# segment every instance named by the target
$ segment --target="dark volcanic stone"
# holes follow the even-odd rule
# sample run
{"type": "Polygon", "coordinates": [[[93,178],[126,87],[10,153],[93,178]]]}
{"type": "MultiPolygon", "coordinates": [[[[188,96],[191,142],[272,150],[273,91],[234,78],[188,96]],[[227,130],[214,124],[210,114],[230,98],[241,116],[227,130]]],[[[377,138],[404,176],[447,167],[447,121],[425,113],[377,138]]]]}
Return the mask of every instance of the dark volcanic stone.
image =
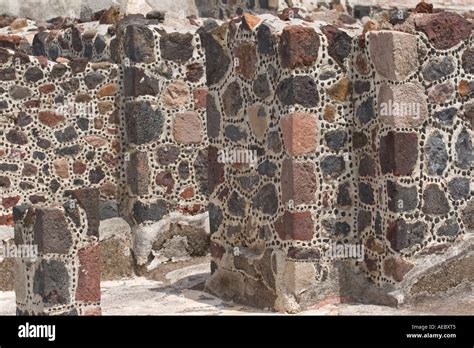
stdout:
{"type": "Polygon", "coordinates": [[[257,209],[268,215],[274,215],[278,208],[278,195],[276,189],[274,185],[269,183],[261,187],[255,196],[252,202],[253,209],[257,209]]]}
{"type": "Polygon", "coordinates": [[[425,153],[428,175],[442,175],[447,165],[448,158],[448,154],[447,149],[442,136],[439,132],[433,132],[429,137],[426,143],[425,148],[425,153]]]}
{"type": "Polygon", "coordinates": [[[240,196],[236,191],[233,191],[229,198],[227,202],[227,205],[229,212],[231,215],[243,217],[245,215],[246,207],[246,203],[245,198],[240,196]]]}
{"type": "Polygon", "coordinates": [[[69,304],[70,298],[70,294],[69,290],[70,284],[70,277],[64,261],[53,260],[48,260],[42,259],[39,268],[35,273],[33,280],[33,293],[37,294],[41,296],[45,307],[51,307],[59,305],[65,305],[69,304]]]}
{"type": "Polygon", "coordinates": [[[442,122],[447,124],[451,124],[453,123],[453,119],[457,113],[457,108],[453,107],[448,108],[434,113],[434,116],[442,122]]]}
{"type": "Polygon", "coordinates": [[[138,145],[147,143],[157,138],[161,135],[164,120],[161,112],[159,109],[153,110],[149,101],[135,101],[127,103],[125,109],[126,131],[128,140],[133,143],[138,145]]]}
{"type": "Polygon", "coordinates": [[[173,32],[171,33],[161,32],[160,43],[161,55],[162,59],[176,61],[181,63],[186,61],[190,59],[193,55],[194,47],[192,44],[193,35],[190,33],[183,33],[173,32]]]}
{"type": "Polygon", "coordinates": [[[207,120],[207,133],[210,138],[216,138],[219,136],[220,128],[220,121],[221,117],[216,105],[214,97],[210,93],[207,96],[207,108],[206,112],[207,120]]]}
{"type": "Polygon", "coordinates": [[[404,186],[399,184],[399,183],[388,180],[387,183],[387,192],[389,200],[388,205],[389,209],[393,212],[397,213],[410,211],[416,209],[418,202],[418,194],[416,186],[404,186]]]}
{"type": "Polygon", "coordinates": [[[345,169],[345,163],[343,158],[339,156],[336,156],[330,155],[326,157],[325,157],[320,164],[321,165],[321,169],[324,175],[324,176],[328,176],[334,179],[341,175],[342,173],[345,169]]]}
{"type": "Polygon", "coordinates": [[[328,52],[331,57],[335,59],[338,64],[343,65],[345,58],[350,54],[352,47],[352,40],[350,36],[346,32],[342,31],[331,25],[327,25],[322,27],[321,29],[326,36],[328,40],[328,52]]]}
{"type": "Polygon", "coordinates": [[[344,147],[345,144],[347,139],[347,133],[343,130],[338,130],[330,131],[326,133],[324,137],[329,148],[335,150],[339,150],[344,147]]]}
{"type": "Polygon", "coordinates": [[[89,89],[94,89],[104,81],[104,76],[98,72],[93,71],[84,76],[84,81],[86,85],[89,89]]]}
{"type": "Polygon", "coordinates": [[[425,187],[423,194],[423,205],[422,209],[424,213],[428,214],[432,214],[439,215],[446,214],[450,211],[450,206],[446,197],[445,193],[441,190],[439,186],[435,184],[430,184],[425,187]]]}
{"type": "Polygon", "coordinates": [[[207,84],[210,86],[219,82],[224,76],[228,69],[231,62],[230,58],[227,53],[227,51],[214,37],[211,32],[214,28],[207,30],[203,27],[197,32],[200,34],[201,41],[205,51],[206,70],[206,74],[207,84]]]}
{"type": "Polygon", "coordinates": [[[374,196],[374,192],[372,187],[370,184],[366,183],[360,182],[358,186],[359,194],[359,198],[362,203],[366,204],[371,205],[375,204],[374,196]]]}
{"type": "Polygon", "coordinates": [[[135,219],[136,223],[140,224],[146,221],[158,221],[162,219],[168,212],[167,202],[163,199],[159,199],[154,202],[149,204],[138,201],[134,203],[133,210],[133,218],[135,219]]]}
{"type": "Polygon", "coordinates": [[[364,125],[370,121],[375,118],[374,104],[373,99],[371,96],[370,98],[368,98],[360,104],[356,112],[356,116],[360,122],[360,123],[364,125]]]}
{"type": "Polygon", "coordinates": [[[156,155],[157,160],[160,164],[164,165],[168,165],[173,163],[177,161],[178,158],[180,153],[180,149],[178,146],[172,145],[165,145],[158,147],[156,155]]]}
{"type": "Polygon", "coordinates": [[[237,116],[242,106],[243,101],[240,88],[238,82],[234,81],[227,87],[223,94],[223,98],[224,112],[229,116],[237,116]]]}
{"type": "Polygon", "coordinates": [[[299,104],[303,106],[308,108],[315,107],[319,101],[319,97],[315,81],[309,76],[296,76],[287,78],[279,83],[276,92],[280,100],[284,105],[288,105],[299,104]]]}
{"type": "Polygon", "coordinates": [[[456,177],[452,179],[451,179],[448,184],[448,190],[451,196],[454,200],[458,200],[462,199],[467,198],[470,196],[470,179],[468,178],[460,177],[456,177]]]}
{"type": "Polygon", "coordinates": [[[136,97],[142,95],[149,95],[156,96],[159,92],[159,81],[156,79],[147,75],[144,70],[134,67],[126,67],[124,70],[124,88],[126,96],[131,96],[136,97]]]}
{"type": "Polygon", "coordinates": [[[445,77],[453,73],[455,69],[453,58],[446,56],[448,57],[439,58],[431,60],[422,71],[423,76],[425,80],[430,81],[435,81],[445,77]]]}
{"type": "Polygon", "coordinates": [[[134,62],[140,62],[149,64],[155,61],[154,42],[154,38],[153,33],[147,26],[140,24],[131,24],[126,27],[123,39],[123,45],[126,57],[130,59],[134,62]]]}
{"type": "Polygon", "coordinates": [[[462,128],[464,129],[459,133],[455,146],[456,153],[456,157],[455,164],[459,167],[463,169],[467,169],[469,168],[474,157],[472,142],[471,136],[470,135],[466,128],[462,128]]]}
{"type": "Polygon", "coordinates": [[[266,25],[262,23],[262,24],[258,26],[257,31],[257,49],[259,53],[267,55],[272,55],[275,53],[274,48],[274,41],[272,37],[272,32],[269,26],[266,25]]]}
{"type": "Polygon", "coordinates": [[[270,96],[270,87],[267,76],[266,74],[259,74],[255,79],[253,85],[253,89],[256,96],[262,99],[264,99],[270,96]]]}

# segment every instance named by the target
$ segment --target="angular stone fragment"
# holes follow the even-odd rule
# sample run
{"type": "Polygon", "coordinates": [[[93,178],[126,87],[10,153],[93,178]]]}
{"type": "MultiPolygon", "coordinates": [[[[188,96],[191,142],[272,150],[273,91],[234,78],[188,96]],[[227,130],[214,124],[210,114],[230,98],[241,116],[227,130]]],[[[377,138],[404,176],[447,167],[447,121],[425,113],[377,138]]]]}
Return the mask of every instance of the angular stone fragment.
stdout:
{"type": "Polygon", "coordinates": [[[423,221],[418,221],[413,223],[409,223],[402,219],[397,220],[392,222],[388,225],[386,237],[389,242],[392,249],[396,251],[401,251],[405,249],[410,248],[421,243],[424,239],[428,229],[427,225],[423,221]]]}
{"type": "Polygon", "coordinates": [[[474,47],[472,47],[465,50],[462,55],[462,66],[465,72],[469,73],[470,74],[474,74],[474,47]]]}
{"type": "Polygon", "coordinates": [[[398,85],[390,85],[385,83],[380,86],[378,97],[378,111],[383,123],[395,127],[418,127],[422,125],[424,121],[428,116],[428,107],[424,89],[421,85],[413,83],[406,83],[398,85]]]}
{"type": "Polygon", "coordinates": [[[206,79],[209,86],[216,84],[223,78],[230,66],[231,60],[226,49],[218,38],[218,34],[219,28],[217,29],[212,29],[208,31],[200,29],[200,33],[201,41],[203,45],[205,53],[206,69],[206,79]]]}
{"type": "Polygon", "coordinates": [[[236,63],[237,65],[235,69],[236,73],[242,75],[244,78],[249,80],[252,79],[256,71],[257,65],[257,60],[256,47],[254,43],[249,41],[242,41],[234,50],[234,55],[237,60],[236,63]]]}
{"type": "Polygon", "coordinates": [[[337,63],[342,66],[346,57],[350,54],[352,47],[352,40],[350,36],[346,32],[342,31],[331,25],[321,27],[322,32],[326,35],[328,42],[328,52],[331,57],[334,58],[337,63]]]}
{"type": "Polygon", "coordinates": [[[41,253],[50,253],[67,254],[72,246],[72,236],[70,232],[63,212],[57,208],[36,208],[35,213],[36,217],[33,229],[34,241],[38,246],[38,251],[41,253]]]}
{"type": "Polygon", "coordinates": [[[223,100],[223,104],[224,110],[227,116],[236,117],[242,107],[243,99],[241,94],[241,90],[238,82],[234,81],[228,85],[222,96],[223,100]]]}
{"type": "Polygon", "coordinates": [[[399,257],[391,257],[384,260],[383,267],[384,273],[398,282],[401,282],[405,276],[414,266],[413,264],[399,257]]]}
{"type": "Polygon", "coordinates": [[[162,199],[159,199],[150,203],[146,203],[139,201],[135,202],[133,206],[133,217],[138,225],[147,221],[157,221],[161,220],[164,216],[168,214],[168,206],[166,201],[162,199]]]}
{"type": "Polygon", "coordinates": [[[277,211],[279,202],[278,195],[276,189],[274,185],[269,183],[261,187],[258,191],[252,201],[252,208],[259,210],[264,214],[270,215],[274,215],[277,211]]]}
{"type": "Polygon", "coordinates": [[[318,51],[320,42],[318,34],[314,30],[313,28],[300,26],[301,25],[291,25],[284,28],[280,37],[279,46],[279,51],[282,67],[292,69],[300,67],[305,67],[312,66],[318,58],[318,51]]]}
{"type": "Polygon", "coordinates": [[[368,36],[369,42],[369,50],[373,63],[378,74],[387,79],[397,81],[403,81],[409,76],[417,70],[419,65],[417,51],[417,40],[415,35],[410,34],[397,31],[392,31],[382,30],[380,31],[371,31],[368,36]]]}
{"type": "Polygon", "coordinates": [[[161,57],[166,60],[170,60],[182,63],[190,59],[193,55],[194,47],[192,44],[193,35],[190,33],[181,33],[177,32],[167,33],[162,31],[160,38],[160,47],[161,57]]]}
{"type": "Polygon", "coordinates": [[[286,158],[283,162],[281,178],[282,198],[283,202],[288,203],[291,199],[295,205],[304,204],[313,204],[316,199],[316,194],[317,184],[315,170],[315,165],[311,162],[302,162],[296,161],[286,158]]]}
{"type": "Polygon", "coordinates": [[[140,24],[130,24],[125,28],[125,32],[123,38],[123,45],[126,57],[130,59],[134,62],[140,63],[145,63],[149,64],[155,61],[154,42],[154,38],[153,33],[150,28],[144,25],[140,24]]]}
{"type": "Polygon", "coordinates": [[[338,177],[344,172],[345,168],[345,162],[343,158],[344,157],[338,156],[331,155],[327,156],[322,160],[320,164],[322,173],[326,177],[334,179],[338,177]]]}
{"type": "Polygon", "coordinates": [[[456,141],[455,146],[456,153],[455,162],[456,166],[463,169],[468,169],[474,159],[474,155],[472,142],[472,138],[470,134],[465,127],[459,134],[456,141]]]}
{"type": "Polygon", "coordinates": [[[41,296],[45,307],[50,307],[69,304],[70,298],[70,277],[64,261],[60,261],[52,259],[48,260],[42,259],[39,268],[35,273],[33,280],[33,292],[41,296]]]}
{"type": "Polygon", "coordinates": [[[464,198],[468,198],[470,194],[470,182],[469,178],[459,177],[454,177],[449,181],[448,186],[448,190],[451,196],[454,200],[459,200],[464,198]]]}
{"type": "Polygon", "coordinates": [[[131,96],[136,97],[142,95],[149,95],[154,96],[159,93],[159,81],[145,73],[145,71],[136,67],[126,67],[124,70],[124,90],[126,96],[131,96]]]}
{"type": "Polygon", "coordinates": [[[454,61],[452,57],[447,56],[440,58],[435,58],[429,61],[423,69],[422,72],[424,79],[428,81],[433,81],[438,80],[447,76],[453,73],[455,69],[454,61]]]}

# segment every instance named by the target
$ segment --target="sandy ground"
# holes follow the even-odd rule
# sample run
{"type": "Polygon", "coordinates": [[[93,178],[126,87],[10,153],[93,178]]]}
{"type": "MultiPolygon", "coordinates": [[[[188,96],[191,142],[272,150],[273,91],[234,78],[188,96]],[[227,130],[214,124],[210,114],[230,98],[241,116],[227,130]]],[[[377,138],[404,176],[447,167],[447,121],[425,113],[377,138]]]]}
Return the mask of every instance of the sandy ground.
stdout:
{"type": "MultiPolygon", "coordinates": [[[[203,291],[203,285],[209,274],[209,262],[194,264],[186,263],[169,265],[153,278],[161,280],[152,280],[140,277],[115,281],[108,281],[102,282],[102,310],[104,315],[269,315],[274,313],[225,302],[203,291]]],[[[353,304],[329,304],[319,308],[304,311],[299,315],[421,315],[426,314],[443,315],[454,315],[461,314],[474,315],[474,294],[464,294],[453,297],[448,301],[420,303],[413,307],[408,307],[401,309],[382,306],[353,304]]],[[[0,292],[0,315],[15,315],[15,299],[14,292],[0,292]]]]}

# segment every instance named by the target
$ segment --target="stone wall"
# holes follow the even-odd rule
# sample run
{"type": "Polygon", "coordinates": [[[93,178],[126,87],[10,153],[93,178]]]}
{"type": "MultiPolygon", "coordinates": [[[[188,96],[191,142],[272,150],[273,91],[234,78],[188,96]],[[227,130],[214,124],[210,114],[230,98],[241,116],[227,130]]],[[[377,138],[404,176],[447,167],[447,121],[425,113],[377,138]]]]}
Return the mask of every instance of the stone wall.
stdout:
{"type": "Polygon", "coordinates": [[[67,192],[63,199],[63,204],[26,204],[15,207],[14,211],[15,219],[15,244],[23,248],[36,246],[38,254],[34,258],[31,254],[16,259],[15,278],[15,287],[18,315],[100,315],[100,248],[98,244],[99,235],[99,194],[98,189],[78,189],[67,192]]]}
{"type": "MultiPolygon", "coordinates": [[[[211,227],[212,275],[207,284],[208,290],[227,299],[291,312],[319,302],[352,300],[375,303],[397,304],[416,295],[412,291],[419,280],[451,261],[456,263],[472,254],[472,197],[471,193],[472,143],[472,73],[470,65],[472,24],[456,14],[443,13],[431,15],[416,15],[405,29],[411,33],[391,30],[356,33],[322,24],[314,25],[297,20],[282,22],[273,17],[244,15],[241,22],[231,20],[220,27],[209,27],[205,35],[206,55],[220,58],[207,61],[209,96],[207,115],[210,144],[210,199],[209,210],[211,227]],[[218,161],[220,154],[243,149],[254,151],[256,161],[242,163],[218,161]],[[364,247],[362,258],[338,257],[337,251],[346,246],[364,247]],[[400,115],[384,108],[414,104],[417,109],[400,115]],[[452,35],[448,36],[432,28],[441,21],[452,35]]],[[[432,293],[472,283],[473,273],[464,269],[464,276],[454,278],[449,287],[433,285],[432,293]]]]}

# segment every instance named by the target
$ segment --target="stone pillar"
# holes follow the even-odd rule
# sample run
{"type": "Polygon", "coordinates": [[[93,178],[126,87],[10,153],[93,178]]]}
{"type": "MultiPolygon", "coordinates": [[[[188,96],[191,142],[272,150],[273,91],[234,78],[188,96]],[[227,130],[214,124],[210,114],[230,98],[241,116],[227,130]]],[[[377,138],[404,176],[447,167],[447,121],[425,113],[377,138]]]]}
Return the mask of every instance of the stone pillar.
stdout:
{"type": "Polygon", "coordinates": [[[100,287],[99,211],[99,193],[97,189],[78,189],[69,192],[63,204],[23,204],[14,208],[15,230],[15,244],[20,250],[33,252],[16,259],[15,282],[15,289],[18,315],[101,315],[100,300],[101,296],[100,287]]]}
{"type": "Polygon", "coordinates": [[[122,64],[124,78],[123,82],[124,126],[126,134],[126,146],[124,147],[127,187],[128,213],[133,223],[133,250],[139,273],[150,271],[162,262],[182,260],[194,256],[205,256],[209,248],[209,236],[207,224],[207,143],[205,114],[207,93],[203,52],[195,27],[184,25],[181,32],[170,32],[170,28],[141,17],[131,17],[122,21],[118,27],[114,59],[122,64]]]}
{"type": "Polygon", "coordinates": [[[351,85],[348,73],[348,59],[352,46],[352,39],[347,33],[332,26],[316,27],[272,19],[262,23],[260,18],[245,14],[240,25],[231,21],[218,28],[209,27],[202,35],[206,51],[209,91],[207,115],[210,142],[209,185],[212,192],[209,208],[212,235],[213,275],[207,283],[208,290],[222,297],[255,306],[293,312],[320,301],[339,301],[338,267],[327,251],[336,242],[356,243],[353,214],[354,175],[350,155],[352,144],[348,116],[351,112],[351,85]],[[245,159],[238,154],[247,154],[245,159]]]}

